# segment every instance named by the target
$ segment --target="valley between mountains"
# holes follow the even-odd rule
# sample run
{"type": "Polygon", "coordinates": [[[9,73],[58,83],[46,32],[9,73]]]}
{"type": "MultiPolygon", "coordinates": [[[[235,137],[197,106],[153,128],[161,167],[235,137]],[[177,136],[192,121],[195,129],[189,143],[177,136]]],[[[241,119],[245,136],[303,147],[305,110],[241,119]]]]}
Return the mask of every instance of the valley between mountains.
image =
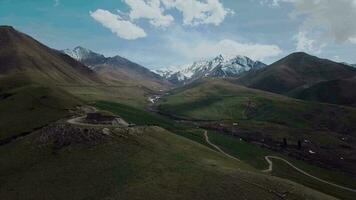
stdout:
{"type": "Polygon", "coordinates": [[[121,56],[108,57],[81,47],[73,49],[57,50],[48,47],[26,34],[10,26],[0,26],[0,199],[208,199],[244,199],[265,200],[284,199],[288,200],[313,199],[356,199],[356,94],[353,89],[356,85],[356,67],[319,58],[302,52],[294,53],[270,65],[242,56],[229,57],[222,55],[185,66],[152,71],[121,56]]]}

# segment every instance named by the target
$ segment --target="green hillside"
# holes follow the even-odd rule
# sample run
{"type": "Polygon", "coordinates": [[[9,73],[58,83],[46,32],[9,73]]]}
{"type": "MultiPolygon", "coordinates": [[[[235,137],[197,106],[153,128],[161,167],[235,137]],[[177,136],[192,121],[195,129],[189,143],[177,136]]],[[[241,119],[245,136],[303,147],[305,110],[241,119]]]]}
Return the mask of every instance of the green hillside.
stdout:
{"type": "Polygon", "coordinates": [[[126,131],[116,131],[109,140],[105,140],[95,145],[77,144],[58,149],[52,149],[52,143],[40,143],[43,133],[38,132],[5,146],[0,146],[0,179],[1,183],[0,192],[1,197],[5,199],[104,199],[219,199],[235,199],[242,196],[258,200],[280,199],[283,195],[283,199],[333,199],[333,198],[312,190],[287,181],[246,171],[250,169],[247,165],[231,160],[216,152],[199,144],[177,136],[157,127],[137,127],[126,131]]]}
{"type": "Polygon", "coordinates": [[[304,101],[294,99],[274,94],[246,88],[221,80],[210,80],[202,81],[178,90],[171,92],[171,95],[165,96],[160,102],[159,108],[161,112],[178,117],[195,120],[211,120],[200,122],[202,126],[215,129],[222,129],[251,141],[262,142],[274,149],[280,149],[284,138],[290,144],[290,148],[284,149],[291,154],[300,155],[305,159],[323,166],[345,171],[349,173],[353,174],[356,166],[352,159],[355,154],[354,143],[356,136],[356,110],[352,108],[304,101]],[[299,141],[303,141],[304,149],[298,150],[296,146],[299,141]],[[318,153],[315,155],[308,152],[309,148],[318,153]],[[238,123],[237,127],[232,126],[233,123],[238,123]]]}
{"type": "Polygon", "coordinates": [[[67,110],[83,103],[82,101],[70,94],[58,88],[49,86],[39,85],[26,80],[26,78],[22,76],[10,76],[12,77],[0,78],[0,141],[5,142],[13,137],[14,137],[31,132],[36,129],[69,115],[67,110]]]}

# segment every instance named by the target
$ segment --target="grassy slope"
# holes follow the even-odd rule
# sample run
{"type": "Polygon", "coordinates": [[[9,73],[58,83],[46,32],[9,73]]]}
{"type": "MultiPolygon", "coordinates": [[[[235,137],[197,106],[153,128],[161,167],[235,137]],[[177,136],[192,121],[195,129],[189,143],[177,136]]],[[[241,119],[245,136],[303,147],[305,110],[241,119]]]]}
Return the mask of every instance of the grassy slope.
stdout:
{"type": "MultiPolygon", "coordinates": [[[[269,155],[277,155],[285,158],[302,169],[321,178],[343,185],[348,186],[352,188],[356,188],[355,179],[352,178],[342,173],[332,171],[319,168],[294,159],[288,158],[287,157],[257,146],[250,144],[238,139],[238,138],[225,135],[215,132],[209,131],[209,135],[210,141],[219,146],[226,152],[237,157],[252,166],[258,170],[262,170],[268,168],[268,163],[265,161],[264,156],[269,155]]],[[[165,128],[177,134],[210,147],[205,141],[203,134],[203,130],[197,129],[177,123],[167,118],[161,116],[128,106],[110,102],[98,102],[96,106],[102,109],[109,110],[123,117],[132,123],[141,125],[148,124],[155,124],[165,128]]],[[[353,194],[324,184],[313,180],[300,174],[292,169],[290,167],[276,161],[274,164],[276,171],[274,171],[273,175],[285,178],[332,195],[345,199],[352,199],[353,194]]]]}
{"type": "MultiPolygon", "coordinates": [[[[288,157],[246,142],[237,138],[221,134],[210,130],[208,134],[210,141],[219,146],[226,152],[237,157],[245,162],[258,169],[263,170],[268,168],[268,164],[264,158],[266,156],[274,155],[283,157],[291,162],[295,165],[309,173],[320,178],[336,183],[353,188],[356,188],[356,182],[354,178],[349,177],[345,174],[339,172],[327,170],[314,166],[308,164],[304,162],[297,160],[288,157]]],[[[274,167],[273,171],[273,175],[297,182],[307,186],[342,199],[348,199],[352,200],[355,195],[355,193],[350,192],[327,185],[314,180],[299,173],[283,162],[277,160],[273,160],[274,167]]]]}
{"type": "Polygon", "coordinates": [[[40,148],[36,142],[39,132],[5,146],[0,146],[0,196],[5,199],[101,199],[236,199],[236,197],[248,197],[254,199],[274,199],[278,198],[270,191],[287,194],[286,199],[332,199],[332,198],[295,184],[271,177],[267,177],[252,173],[248,173],[238,170],[238,168],[247,169],[245,165],[226,158],[208,148],[155,127],[146,127],[141,134],[128,136],[127,138],[114,136],[110,141],[96,146],[71,146],[65,149],[53,151],[47,147],[40,148]]]}
{"type": "Polygon", "coordinates": [[[0,94],[3,93],[11,95],[10,96],[0,99],[0,140],[15,136],[22,133],[27,132],[40,127],[64,117],[68,115],[68,111],[66,109],[72,108],[82,103],[82,102],[73,96],[58,88],[46,86],[41,86],[37,84],[33,84],[32,82],[27,82],[23,77],[19,76],[20,77],[8,77],[5,79],[0,79],[0,94]]]}
{"type": "Polygon", "coordinates": [[[87,102],[104,101],[110,101],[141,108],[145,107],[148,103],[148,95],[153,92],[148,90],[142,87],[131,85],[133,86],[127,85],[122,85],[120,86],[62,86],[62,90],[63,89],[76,96],[87,102]]]}
{"type": "Polygon", "coordinates": [[[336,147],[342,145],[350,145],[338,139],[346,134],[349,137],[355,137],[356,125],[356,109],[346,107],[302,101],[269,93],[267,93],[238,86],[222,80],[209,80],[201,83],[197,83],[195,87],[190,87],[181,89],[172,92],[172,95],[165,97],[161,102],[159,108],[164,112],[192,119],[206,119],[218,121],[223,120],[240,122],[240,128],[248,130],[256,130],[275,138],[275,140],[280,141],[285,138],[294,143],[299,139],[303,138],[315,141],[318,145],[330,148],[336,147]],[[323,137],[318,136],[323,135],[323,137]]]}

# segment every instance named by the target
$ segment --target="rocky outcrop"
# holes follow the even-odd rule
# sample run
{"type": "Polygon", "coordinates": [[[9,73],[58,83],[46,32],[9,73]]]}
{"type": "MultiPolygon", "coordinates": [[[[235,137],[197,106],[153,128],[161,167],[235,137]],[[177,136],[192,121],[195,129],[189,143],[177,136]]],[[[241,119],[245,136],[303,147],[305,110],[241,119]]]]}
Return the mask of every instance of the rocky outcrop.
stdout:
{"type": "Polygon", "coordinates": [[[52,147],[55,149],[60,149],[68,146],[77,144],[92,145],[96,145],[105,141],[109,136],[107,131],[103,131],[103,128],[88,127],[84,127],[76,126],[68,124],[53,124],[46,127],[41,130],[41,134],[39,140],[40,145],[47,145],[52,147]]]}

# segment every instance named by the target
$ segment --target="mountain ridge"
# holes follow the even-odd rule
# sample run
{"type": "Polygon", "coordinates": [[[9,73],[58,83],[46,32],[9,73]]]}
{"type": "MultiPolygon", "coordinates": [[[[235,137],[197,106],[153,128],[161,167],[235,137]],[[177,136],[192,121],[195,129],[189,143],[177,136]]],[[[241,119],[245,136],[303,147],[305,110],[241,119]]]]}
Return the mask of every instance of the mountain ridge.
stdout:
{"type": "Polygon", "coordinates": [[[72,49],[68,49],[62,50],[62,52],[76,59],[86,65],[91,69],[97,73],[102,77],[107,80],[108,83],[115,84],[123,84],[126,82],[134,84],[138,84],[149,89],[156,91],[164,90],[170,87],[170,83],[169,83],[157,74],[142,66],[118,55],[111,57],[105,57],[104,55],[97,53],[85,48],[79,46],[71,50],[72,49]]]}
{"type": "Polygon", "coordinates": [[[56,84],[65,84],[69,85],[74,84],[102,84],[102,82],[96,74],[81,63],[58,51],[44,45],[35,39],[25,34],[18,31],[14,28],[10,26],[0,26],[0,47],[1,45],[0,54],[1,65],[0,68],[0,74],[4,75],[17,74],[21,74],[36,82],[40,81],[45,82],[50,82],[56,84]]]}
{"type": "Polygon", "coordinates": [[[238,82],[248,87],[259,89],[280,94],[285,94],[290,93],[297,89],[310,86],[319,82],[338,79],[351,78],[356,76],[356,69],[347,65],[341,63],[337,63],[327,59],[323,59],[301,52],[297,52],[291,54],[272,64],[262,69],[248,73],[239,78],[238,82]]]}
{"type": "Polygon", "coordinates": [[[178,67],[173,67],[165,69],[158,70],[154,71],[171,82],[177,84],[186,84],[195,80],[206,77],[224,77],[222,78],[231,77],[235,77],[245,72],[252,70],[256,70],[262,68],[267,65],[259,61],[255,61],[245,56],[239,56],[239,55],[231,57],[222,55],[220,55],[212,59],[208,59],[197,61],[191,64],[185,65],[178,67]]]}

